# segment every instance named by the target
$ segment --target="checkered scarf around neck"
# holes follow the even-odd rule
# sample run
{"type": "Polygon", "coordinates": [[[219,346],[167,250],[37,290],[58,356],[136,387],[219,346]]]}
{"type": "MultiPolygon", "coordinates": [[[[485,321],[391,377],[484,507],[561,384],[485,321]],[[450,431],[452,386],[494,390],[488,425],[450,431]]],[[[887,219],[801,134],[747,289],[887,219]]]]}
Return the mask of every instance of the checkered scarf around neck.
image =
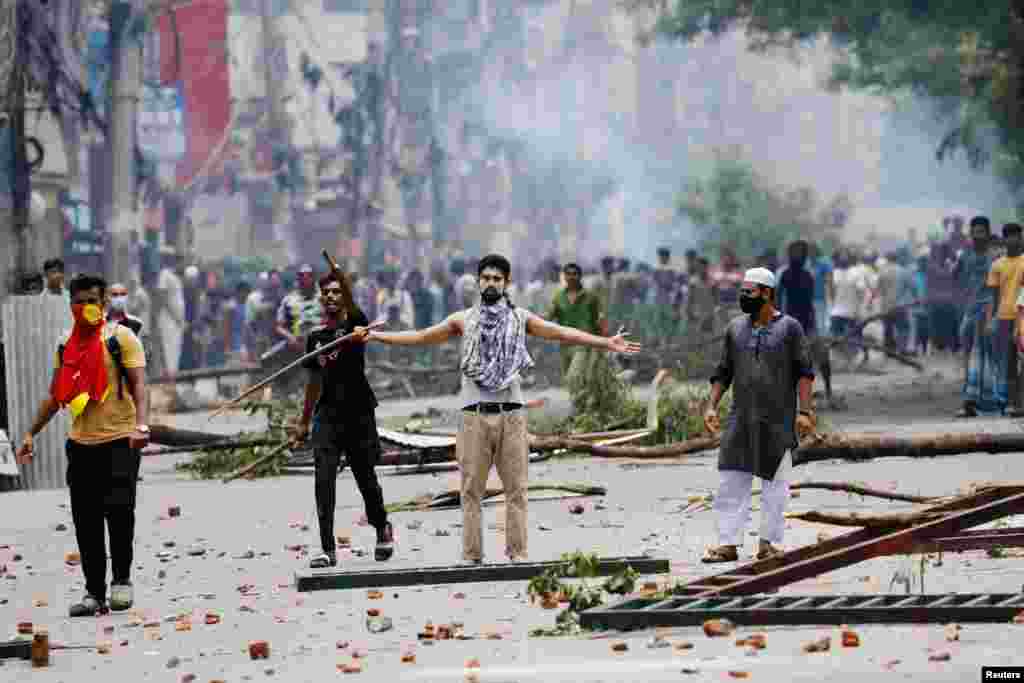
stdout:
{"type": "Polygon", "coordinates": [[[534,363],[527,350],[525,326],[521,324],[513,305],[506,298],[493,305],[478,304],[475,308],[478,314],[476,333],[465,340],[469,347],[461,365],[462,373],[487,392],[498,392],[508,388],[518,377],[522,370],[533,367],[534,363]]]}

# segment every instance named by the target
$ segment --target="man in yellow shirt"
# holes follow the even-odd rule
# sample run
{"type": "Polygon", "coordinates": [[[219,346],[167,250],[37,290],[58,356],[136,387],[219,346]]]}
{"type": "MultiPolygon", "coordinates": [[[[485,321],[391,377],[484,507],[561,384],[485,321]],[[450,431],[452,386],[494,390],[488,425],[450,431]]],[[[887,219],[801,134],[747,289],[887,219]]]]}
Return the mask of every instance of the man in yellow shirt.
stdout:
{"type": "Polygon", "coordinates": [[[18,462],[28,465],[33,457],[33,439],[62,407],[69,409],[73,419],[66,450],[68,462],[67,475],[74,526],[86,584],[86,596],[68,610],[71,617],[92,616],[107,611],[106,582],[107,551],[104,534],[109,531],[112,574],[110,609],[125,610],[133,605],[133,591],[130,576],[133,557],[136,492],[141,450],[149,441],[149,428],[146,423],[145,356],[140,342],[131,329],[118,323],[108,323],[104,314],[108,286],[100,276],[80,275],[73,279],[69,286],[74,327],[62,340],[51,385],[51,395],[42,402],[36,418],[17,453],[18,462]]]}
{"type": "Polygon", "coordinates": [[[1017,316],[1017,301],[1024,272],[1024,243],[1021,225],[1009,223],[1003,226],[1004,245],[1007,254],[997,259],[990,268],[985,285],[993,290],[994,302],[986,307],[984,316],[985,328],[992,339],[993,358],[996,368],[995,388],[997,400],[1012,417],[1022,416],[1018,375],[1018,359],[1015,328],[1017,316]]]}

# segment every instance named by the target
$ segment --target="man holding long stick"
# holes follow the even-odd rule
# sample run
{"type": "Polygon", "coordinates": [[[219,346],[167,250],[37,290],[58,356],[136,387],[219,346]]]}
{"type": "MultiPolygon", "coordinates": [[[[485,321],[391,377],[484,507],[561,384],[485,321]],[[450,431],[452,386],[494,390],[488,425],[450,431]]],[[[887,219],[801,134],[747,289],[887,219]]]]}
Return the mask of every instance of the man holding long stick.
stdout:
{"type": "Polygon", "coordinates": [[[552,323],[512,304],[506,293],[510,280],[511,265],[503,256],[492,254],[481,259],[478,266],[479,302],[469,308],[452,314],[439,324],[423,330],[400,332],[365,331],[365,338],[395,345],[419,346],[442,343],[454,336],[462,336],[461,389],[462,419],[456,442],[456,454],[461,470],[461,501],[463,517],[463,560],[475,564],[483,563],[483,543],[481,521],[481,501],[492,465],[497,468],[506,495],[506,557],[515,562],[527,557],[527,507],[526,503],[528,440],[520,373],[534,364],[526,348],[526,335],[624,353],[637,353],[640,345],[626,340],[624,334],[604,337],[552,323]]]}
{"type": "Polygon", "coordinates": [[[323,354],[308,359],[302,364],[309,372],[303,412],[294,433],[295,442],[307,440],[312,424],[315,464],[315,494],[322,550],[309,564],[312,569],[322,569],[336,565],[334,522],[337,478],[343,451],[364,501],[367,519],[376,530],[375,560],[389,560],[393,553],[393,529],[387,519],[381,487],[374,471],[381,452],[375,417],[376,398],[365,376],[365,341],[369,323],[365,315],[355,304],[347,277],[332,267],[332,272],[321,278],[319,284],[325,324],[313,330],[307,339],[306,352],[310,353],[347,334],[356,332],[351,341],[323,354]]]}

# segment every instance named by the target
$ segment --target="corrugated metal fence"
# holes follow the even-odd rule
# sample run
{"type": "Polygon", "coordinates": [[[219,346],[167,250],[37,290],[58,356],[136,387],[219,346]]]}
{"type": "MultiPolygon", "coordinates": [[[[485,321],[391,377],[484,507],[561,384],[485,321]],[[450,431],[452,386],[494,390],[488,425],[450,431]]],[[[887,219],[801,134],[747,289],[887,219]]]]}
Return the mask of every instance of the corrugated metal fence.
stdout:
{"type": "MultiPolygon", "coordinates": [[[[71,317],[67,304],[62,297],[40,296],[10,296],[3,304],[2,315],[6,369],[6,382],[11,442],[16,449],[32,422],[43,398],[47,395],[53,371],[56,350],[61,333],[71,328],[71,317]]],[[[66,458],[64,449],[69,427],[69,418],[66,411],[60,411],[37,437],[34,446],[35,455],[32,465],[19,466],[21,471],[20,486],[25,489],[63,488],[66,484],[66,458]]]]}

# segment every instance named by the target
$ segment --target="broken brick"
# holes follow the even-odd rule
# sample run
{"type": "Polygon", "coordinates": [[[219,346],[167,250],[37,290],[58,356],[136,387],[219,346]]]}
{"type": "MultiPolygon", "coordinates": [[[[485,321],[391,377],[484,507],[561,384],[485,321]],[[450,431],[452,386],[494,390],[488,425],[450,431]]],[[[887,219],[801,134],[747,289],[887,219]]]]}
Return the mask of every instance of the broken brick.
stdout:
{"type": "Polygon", "coordinates": [[[37,608],[46,607],[48,606],[48,599],[42,596],[40,596],[33,599],[32,603],[33,607],[37,608]]]}
{"type": "Polygon", "coordinates": [[[20,635],[31,635],[34,633],[33,624],[32,622],[19,622],[17,625],[17,633],[20,635]]]}
{"type": "Polygon", "coordinates": [[[749,677],[749,672],[736,670],[729,670],[728,675],[732,678],[741,679],[745,679],[749,677]]]}
{"type": "Polygon", "coordinates": [[[270,647],[268,641],[260,641],[254,641],[250,642],[248,647],[251,660],[264,659],[269,659],[270,647]]]}
{"type": "Polygon", "coordinates": [[[673,644],[673,648],[678,651],[688,650],[693,649],[694,646],[692,642],[686,641],[679,641],[673,644]]]}
{"type": "Polygon", "coordinates": [[[75,551],[71,551],[65,554],[65,563],[70,566],[78,566],[81,562],[81,557],[79,552],[75,551]]]}
{"type": "Polygon", "coordinates": [[[353,661],[338,664],[337,667],[340,672],[347,674],[361,673],[362,669],[362,665],[360,661],[356,660],[351,660],[353,661]]]}
{"type": "Polygon", "coordinates": [[[472,669],[480,669],[480,663],[477,658],[469,658],[465,664],[465,668],[472,669]]]}
{"type": "Polygon", "coordinates": [[[466,597],[465,593],[461,592],[457,592],[453,595],[453,599],[457,599],[462,600],[460,599],[465,599],[466,597]]]}
{"type": "Polygon", "coordinates": [[[112,649],[112,643],[109,641],[103,641],[98,643],[97,644],[97,653],[101,655],[107,655],[111,653],[112,649]]]}
{"type": "Polygon", "coordinates": [[[378,590],[369,590],[367,594],[368,599],[372,600],[376,600],[383,599],[383,595],[382,591],[378,590]]]}
{"type": "Polygon", "coordinates": [[[843,647],[859,647],[860,643],[859,635],[855,632],[851,630],[843,630],[841,633],[841,643],[843,647]]]}
{"type": "Polygon", "coordinates": [[[367,616],[372,617],[376,617],[380,616],[380,610],[376,608],[369,608],[371,609],[367,609],[367,616]]]}
{"type": "Polygon", "coordinates": [[[181,513],[181,509],[180,506],[168,506],[168,517],[173,518],[180,517],[181,513]]]}
{"type": "Polygon", "coordinates": [[[949,642],[959,641],[961,628],[959,624],[952,623],[946,625],[944,628],[945,639],[949,642]]]}
{"type": "Polygon", "coordinates": [[[212,613],[207,613],[205,616],[205,621],[206,625],[215,625],[220,623],[221,618],[218,614],[212,613]]]}
{"type": "Polygon", "coordinates": [[[727,636],[734,632],[735,628],[735,624],[727,619],[712,619],[704,622],[703,627],[706,636],[711,637],[722,637],[727,636]]]}
{"type": "Polygon", "coordinates": [[[453,635],[453,628],[449,625],[445,624],[443,625],[439,625],[436,630],[436,636],[435,636],[437,640],[447,640],[452,639],[453,635]]]}
{"type": "Polygon", "coordinates": [[[573,503],[569,505],[569,511],[571,514],[578,515],[583,514],[585,508],[583,504],[576,502],[578,503],[573,503]]]}
{"type": "Polygon", "coordinates": [[[804,644],[802,648],[805,653],[810,653],[825,652],[830,650],[831,642],[831,638],[826,636],[814,641],[804,644]]]}
{"type": "Polygon", "coordinates": [[[951,661],[951,656],[950,652],[946,651],[939,651],[931,653],[928,658],[930,660],[928,661],[939,662],[951,661]]]}
{"type": "Polygon", "coordinates": [[[416,662],[416,657],[415,653],[410,652],[406,652],[401,655],[401,662],[403,663],[412,664],[416,662]]]}
{"type": "Polygon", "coordinates": [[[611,650],[614,652],[624,652],[628,651],[628,644],[623,641],[616,641],[611,644],[611,650]]]}
{"type": "Polygon", "coordinates": [[[336,646],[337,649],[347,649],[349,646],[349,641],[337,641],[336,646]]]}
{"type": "Polygon", "coordinates": [[[1018,613],[1012,620],[1014,624],[1024,624],[1024,611],[1018,613]]]}
{"type": "Polygon", "coordinates": [[[760,650],[766,648],[766,638],[765,634],[753,634],[751,635],[736,641],[736,645],[741,647],[746,646],[760,650]]]}

